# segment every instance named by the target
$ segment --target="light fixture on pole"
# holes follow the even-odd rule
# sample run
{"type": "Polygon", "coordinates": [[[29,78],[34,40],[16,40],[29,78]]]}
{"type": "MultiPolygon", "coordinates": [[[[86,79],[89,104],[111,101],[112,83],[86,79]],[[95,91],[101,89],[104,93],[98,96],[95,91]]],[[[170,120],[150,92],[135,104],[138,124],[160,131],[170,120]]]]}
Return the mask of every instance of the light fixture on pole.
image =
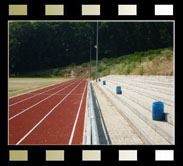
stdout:
{"type": "Polygon", "coordinates": [[[92,41],[91,37],[89,37],[90,41],[90,74],[89,75],[90,77],[89,77],[91,81],[91,56],[92,47],[91,49],[92,41]]]}
{"type": "Polygon", "coordinates": [[[97,25],[96,29],[97,27],[96,32],[97,32],[96,35],[96,81],[97,83],[98,73],[98,23],[97,21],[97,25]]]}

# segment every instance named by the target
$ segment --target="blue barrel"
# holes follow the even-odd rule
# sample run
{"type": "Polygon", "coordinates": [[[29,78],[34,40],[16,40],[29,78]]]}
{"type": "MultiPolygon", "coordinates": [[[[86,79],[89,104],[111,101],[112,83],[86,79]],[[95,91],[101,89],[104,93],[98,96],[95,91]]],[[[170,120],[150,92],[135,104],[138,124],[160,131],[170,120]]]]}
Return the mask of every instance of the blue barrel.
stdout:
{"type": "Polygon", "coordinates": [[[98,81],[100,82],[101,80],[99,77],[98,81]]]}
{"type": "Polygon", "coordinates": [[[153,102],[152,107],[152,116],[153,120],[160,120],[158,121],[164,120],[164,103],[159,101],[157,102],[153,102]]]}
{"type": "Polygon", "coordinates": [[[104,79],[103,84],[104,85],[106,85],[106,81],[104,79]]]}
{"type": "Polygon", "coordinates": [[[122,94],[121,86],[116,86],[116,94],[122,94]]]}

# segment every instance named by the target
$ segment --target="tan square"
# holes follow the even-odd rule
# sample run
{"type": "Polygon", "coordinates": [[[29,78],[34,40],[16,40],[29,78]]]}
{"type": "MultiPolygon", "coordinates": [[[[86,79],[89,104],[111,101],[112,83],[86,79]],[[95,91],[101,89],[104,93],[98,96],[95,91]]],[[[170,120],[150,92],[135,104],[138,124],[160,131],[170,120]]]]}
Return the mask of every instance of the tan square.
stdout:
{"type": "Polygon", "coordinates": [[[100,5],[82,5],[82,15],[100,15],[100,5]]]}
{"type": "Polygon", "coordinates": [[[64,15],[64,5],[45,5],[45,15],[64,15]]]}
{"type": "Polygon", "coordinates": [[[10,150],[9,153],[9,161],[28,161],[28,151],[26,150],[10,150]]]}
{"type": "Polygon", "coordinates": [[[19,15],[27,15],[27,5],[9,5],[9,14],[10,16],[19,15]]]}
{"type": "Polygon", "coordinates": [[[46,150],[46,161],[64,161],[64,151],[62,150],[46,150]]]}
{"type": "Polygon", "coordinates": [[[83,150],[82,153],[82,160],[85,161],[100,161],[101,159],[101,151],[99,150],[83,150]]]}
{"type": "Polygon", "coordinates": [[[118,15],[137,15],[137,5],[118,5],[118,15]]]}

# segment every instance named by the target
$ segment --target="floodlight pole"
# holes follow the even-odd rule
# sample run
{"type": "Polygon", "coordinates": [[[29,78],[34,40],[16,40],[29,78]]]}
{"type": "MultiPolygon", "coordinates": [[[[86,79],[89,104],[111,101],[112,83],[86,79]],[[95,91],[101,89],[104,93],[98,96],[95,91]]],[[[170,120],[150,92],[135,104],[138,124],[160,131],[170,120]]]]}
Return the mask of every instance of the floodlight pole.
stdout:
{"type": "Polygon", "coordinates": [[[97,28],[96,32],[97,30],[96,37],[96,81],[97,83],[98,73],[98,20],[97,23],[97,28]]]}
{"type": "Polygon", "coordinates": [[[91,47],[92,41],[90,36],[90,81],[91,79],[91,50],[92,52],[91,47]]]}

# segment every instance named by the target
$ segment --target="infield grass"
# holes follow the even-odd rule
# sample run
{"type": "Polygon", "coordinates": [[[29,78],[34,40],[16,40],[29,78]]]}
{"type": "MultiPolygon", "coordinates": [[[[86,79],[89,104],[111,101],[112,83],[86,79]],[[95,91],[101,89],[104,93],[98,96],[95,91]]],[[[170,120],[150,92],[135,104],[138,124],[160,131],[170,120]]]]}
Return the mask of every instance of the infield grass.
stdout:
{"type": "Polygon", "coordinates": [[[63,82],[64,82],[71,79],[72,78],[9,78],[8,85],[9,98],[13,97],[26,93],[43,88],[49,86],[63,82]]]}

